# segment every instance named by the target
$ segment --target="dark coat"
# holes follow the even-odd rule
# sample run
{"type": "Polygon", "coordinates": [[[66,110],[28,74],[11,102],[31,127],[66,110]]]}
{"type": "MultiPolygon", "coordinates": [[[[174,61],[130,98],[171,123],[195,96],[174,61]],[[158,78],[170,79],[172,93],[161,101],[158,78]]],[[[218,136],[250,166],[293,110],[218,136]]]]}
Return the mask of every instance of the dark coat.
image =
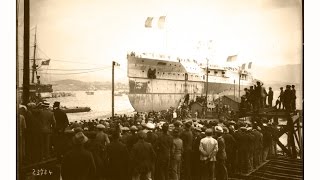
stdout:
{"type": "Polygon", "coordinates": [[[225,149],[226,145],[225,147],[225,141],[223,137],[221,136],[217,138],[218,146],[218,151],[216,155],[216,157],[217,161],[222,160],[226,160],[227,158],[226,152],[225,149]]]}
{"type": "Polygon", "coordinates": [[[73,147],[73,149],[65,155],[62,161],[61,170],[62,179],[65,180],[90,180],[94,177],[96,172],[96,168],[93,156],[92,156],[91,152],[90,152],[86,150],[81,146],[82,147],[73,147]]]}
{"type": "Polygon", "coordinates": [[[168,134],[164,134],[164,133],[159,136],[157,141],[155,145],[155,149],[157,156],[158,159],[167,160],[171,159],[170,158],[171,151],[173,147],[173,137],[168,134]]]}
{"type": "Polygon", "coordinates": [[[193,135],[191,131],[189,130],[190,131],[185,130],[187,131],[183,131],[181,134],[181,138],[183,141],[183,147],[185,151],[192,150],[193,140],[193,135]]]}
{"type": "Polygon", "coordinates": [[[56,121],[56,129],[59,131],[64,131],[64,129],[68,126],[69,122],[68,118],[65,112],[64,113],[61,109],[57,109],[52,112],[54,112],[54,116],[56,121]]]}
{"type": "Polygon", "coordinates": [[[236,151],[236,142],[234,138],[231,134],[227,133],[228,134],[223,134],[222,137],[224,138],[225,142],[225,149],[228,157],[230,154],[230,157],[232,153],[236,151]]]}
{"type": "Polygon", "coordinates": [[[151,144],[146,142],[142,140],[140,140],[132,147],[131,154],[132,164],[134,164],[133,171],[134,174],[137,174],[150,172],[155,161],[156,155],[154,150],[151,144]]]}
{"type": "Polygon", "coordinates": [[[118,140],[114,140],[114,141],[110,143],[107,147],[107,160],[108,178],[109,176],[111,180],[122,180],[129,179],[128,169],[129,167],[129,153],[125,144],[124,144],[118,140]]]}

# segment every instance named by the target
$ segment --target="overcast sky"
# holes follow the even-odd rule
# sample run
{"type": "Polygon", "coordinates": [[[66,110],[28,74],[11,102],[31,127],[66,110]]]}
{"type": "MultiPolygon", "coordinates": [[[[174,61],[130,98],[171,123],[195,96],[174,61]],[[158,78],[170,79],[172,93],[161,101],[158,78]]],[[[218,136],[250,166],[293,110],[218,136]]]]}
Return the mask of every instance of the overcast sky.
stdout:
{"type": "MultiPolygon", "coordinates": [[[[302,58],[302,45],[301,2],[296,0],[173,0],[30,0],[31,8],[31,28],[37,26],[37,41],[40,48],[43,52],[39,52],[37,56],[51,58],[49,69],[80,69],[100,67],[104,65],[110,66],[112,60],[116,60],[121,64],[121,68],[116,70],[120,79],[126,78],[126,52],[133,50],[146,51],[161,51],[166,47],[171,52],[179,53],[183,55],[195,49],[197,40],[205,42],[209,40],[213,41],[212,50],[213,58],[212,63],[225,61],[227,56],[237,54],[239,63],[252,61],[254,64],[270,66],[301,63],[302,58]],[[167,16],[166,30],[147,29],[143,26],[148,16],[158,17],[163,15],[167,16]],[[78,63],[64,62],[73,61],[78,63]]],[[[61,78],[69,78],[91,80],[110,80],[110,68],[96,73],[63,76],[51,74],[52,79],[61,78]]],[[[44,71],[48,73],[63,73],[60,71],[44,71]]],[[[23,0],[20,1],[20,10],[23,10],[23,0]]],[[[21,22],[20,28],[23,27],[21,22]]]]}

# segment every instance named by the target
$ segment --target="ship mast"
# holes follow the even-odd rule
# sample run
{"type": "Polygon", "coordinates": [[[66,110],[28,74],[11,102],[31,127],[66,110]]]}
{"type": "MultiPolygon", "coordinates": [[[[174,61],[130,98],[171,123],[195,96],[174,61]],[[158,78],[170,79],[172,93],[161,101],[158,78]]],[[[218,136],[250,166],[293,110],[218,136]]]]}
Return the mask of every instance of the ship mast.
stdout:
{"type": "Polygon", "coordinates": [[[206,99],[205,104],[207,109],[208,94],[208,63],[209,59],[207,57],[207,61],[206,74],[206,99]]]}
{"type": "Polygon", "coordinates": [[[33,61],[32,70],[32,83],[34,83],[34,74],[36,73],[37,76],[36,67],[37,67],[36,62],[36,46],[37,48],[36,40],[37,26],[35,28],[35,32],[34,47],[33,61]]]}

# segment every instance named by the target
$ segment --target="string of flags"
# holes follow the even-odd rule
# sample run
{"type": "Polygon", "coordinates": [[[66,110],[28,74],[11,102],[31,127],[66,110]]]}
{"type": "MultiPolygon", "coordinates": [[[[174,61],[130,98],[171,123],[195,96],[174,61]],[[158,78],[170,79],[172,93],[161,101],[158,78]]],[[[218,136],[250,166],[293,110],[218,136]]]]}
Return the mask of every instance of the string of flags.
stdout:
{"type": "MultiPolygon", "coordinates": [[[[160,29],[164,29],[165,26],[166,16],[160,16],[158,19],[157,25],[159,26],[156,26],[160,29]]],[[[156,18],[152,17],[147,17],[146,21],[145,22],[145,28],[154,28],[152,27],[153,25],[153,20],[156,18]]]]}

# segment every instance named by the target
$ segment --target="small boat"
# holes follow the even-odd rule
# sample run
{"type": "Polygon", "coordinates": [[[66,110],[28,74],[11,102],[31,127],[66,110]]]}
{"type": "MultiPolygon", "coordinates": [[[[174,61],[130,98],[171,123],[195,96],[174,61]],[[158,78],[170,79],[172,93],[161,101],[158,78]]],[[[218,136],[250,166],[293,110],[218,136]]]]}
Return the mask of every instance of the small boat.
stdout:
{"type": "Polygon", "coordinates": [[[85,93],[88,95],[94,95],[94,91],[86,91],[85,93]]]}
{"type": "Polygon", "coordinates": [[[76,113],[83,112],[87,112],[91,111],[91,108],[89,107],[67,107],[69,108],[65,107],[61,107],[61,110],[66,113],[76,113]]]}

